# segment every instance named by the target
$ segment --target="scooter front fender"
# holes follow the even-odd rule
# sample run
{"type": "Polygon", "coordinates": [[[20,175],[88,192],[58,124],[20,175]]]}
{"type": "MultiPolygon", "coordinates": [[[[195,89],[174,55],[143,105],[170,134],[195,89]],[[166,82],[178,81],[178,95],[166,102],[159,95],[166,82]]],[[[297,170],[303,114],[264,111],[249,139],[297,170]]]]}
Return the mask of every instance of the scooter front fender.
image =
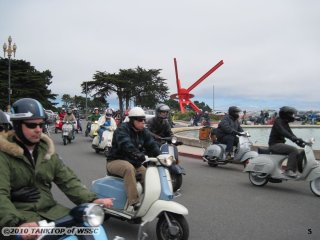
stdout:
{"type": "Polygon", "coordinates": [[[320,166],[316,166],[318,167],[312,169],[308,175],[306,179],[306,181],[311,181],[320,177],[320,166]]]}
{"type": "Polygon", "coordinates": [[[175,164],[174,164],[170,166],[169,171],[172,173],[179,175],[183,174],[185,175],[186,173],[184,168],[179,165],[175,164]]]}
{"type": "Polygon", "coordinates": [[[145,222],[150,222],[154,220],[161,212],[170,212],[183,215],[188,215],[188,209],[184,206],[179,203],[172,201],[157,200],[157,201],[153,203],[153,204],[148,211],[144,216],[141,216],[144,223],[145,222]]]}

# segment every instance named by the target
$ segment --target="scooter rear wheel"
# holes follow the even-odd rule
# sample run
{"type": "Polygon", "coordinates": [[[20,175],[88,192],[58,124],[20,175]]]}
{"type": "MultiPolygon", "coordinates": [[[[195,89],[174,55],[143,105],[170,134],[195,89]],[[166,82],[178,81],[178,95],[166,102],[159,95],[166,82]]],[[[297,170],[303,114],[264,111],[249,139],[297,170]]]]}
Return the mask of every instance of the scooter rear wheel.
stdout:
{"type": "Polygon", "coordinates": [[[170,231],[168,223],[164,214],[161,215],[159,219],[156,227],[156,231],[158,240],[187,240],[189,237],[189,227],[187,222],[184,216],[182,215],[166,212],[170,220],[172,225],[173,225],[174,231],[170,231]]]}
{"type": "Polygon", "coordinates": [[[249,172],[249,179],[252,184],[256,186],[261,186],[259,187],[266,185],[268,182],[269,181],[267,177],[267,174],[263,173],[251,172],[249,172]]]}
{"type": "Polygon", "coordinates": [[[313,193],[318,197],[320,197],[320,177],[319,177],[311,181],[310,182],[310,188],[313,193]]]}

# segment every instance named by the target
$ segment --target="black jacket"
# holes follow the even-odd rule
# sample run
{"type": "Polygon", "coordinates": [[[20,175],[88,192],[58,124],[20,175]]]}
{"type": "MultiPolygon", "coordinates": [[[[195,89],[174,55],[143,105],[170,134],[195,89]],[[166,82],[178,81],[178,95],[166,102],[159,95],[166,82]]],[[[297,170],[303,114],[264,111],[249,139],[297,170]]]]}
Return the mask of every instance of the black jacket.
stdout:
{"type": "Polygon", "coordinates": [[[218,125],[218,127],[215,131],[216,134],[218,138],[221,138],[227,135],[236,135],[237,132],[243,132],[243,130],[241,126],[240,125],[240,121],[239,123],[238,119],[234,119],[233,117],[228,114],[227,115],[226,114],[218,125]]]}
{"type": "Polygon", "coordinates": [[[112,141],[112,146],[108,156],[107,161],[109,162],[113,160],[124,160],[129,161],[133,166],[137,167],[141,166],[141,162],[137,159],[137,155],[142,152],[146,155],[151,157],[155,157],[159,155],[160,151],[158,146],[151,135],[148,129],[146,128],[141,131],[135,131],[133,127],[130,122],[124,122],[115,130],[112,141]]]}
{"type": "Polygon", "coordinates": [[[271,130],[269,138],[269,143],[268,141],[269,146],[273,145],[277,143],[285,143],[285,138],[287,138],[293,141],[297,138],[292,131],[289,125],[288,121],[285,120],[278,117],[275,121],[271,130]]]}
{"type": "Polygon", "coordinates": [[[172,137],[173,135],[169,121],[166,119],[161,119],[156,117],[152,117],[154,118],[149,119],[147,123],[148,129],[149,129],[151,133],[155,134],[161,137],[172,137]]]}

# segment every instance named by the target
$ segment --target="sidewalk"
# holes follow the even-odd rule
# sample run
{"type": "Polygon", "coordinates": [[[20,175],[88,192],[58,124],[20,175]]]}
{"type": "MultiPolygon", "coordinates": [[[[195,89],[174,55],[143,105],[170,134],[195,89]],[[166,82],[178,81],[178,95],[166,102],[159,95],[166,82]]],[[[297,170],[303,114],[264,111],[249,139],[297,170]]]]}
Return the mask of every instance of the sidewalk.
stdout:
{"type": "Polygon", "coordinates": [[[194,158],[203,160],[202,159],[202,154],[204,153],[205,149],[198,147],[191,146],[187,145],[181,145],[177,147],[178,149],[179,155],[194,158]]]}

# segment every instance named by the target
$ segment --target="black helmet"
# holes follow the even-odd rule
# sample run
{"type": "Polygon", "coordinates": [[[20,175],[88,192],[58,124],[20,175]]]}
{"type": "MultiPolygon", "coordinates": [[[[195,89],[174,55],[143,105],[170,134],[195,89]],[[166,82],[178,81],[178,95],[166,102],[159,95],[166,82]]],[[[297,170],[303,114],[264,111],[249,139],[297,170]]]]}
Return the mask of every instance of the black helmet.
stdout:
{"type": "Polygon", "coordinates": [[[295,119],[295,115],[297,112],[297,110],[295,108],[287,106],[283,106],[285,107],[281,107],[279,111],[279,115],[281,119],[287,120],[289,122],[293,122],[295,119]]]}
{"type": "Polygon", "coordinates": [[[237,119],[239,118],[239,114],[241,111],[241,109],[236,106],[230,106],[228,110],[228,114],[234,118],[237,119]]]}
{"type": "Polygon", "coordinates": [[[169,114],[170,110],[169,106],[168,106],[165,104],[158,104],[156,107],[156,117],[166,119],[168,116],[168,112],[169,114]],[[161,116],[161,112],[167,112],[167,115],[165,117],[161,116]]]}
{"type": "Polygon", "coordinates": [[[43,108],[40,102],[34,99],[30,98],[23,98],[13,103],[12,108],[12,113],[9,118],[13,121],[26,120],[39,119],[45,119],[45,113],[43,108]]]}

